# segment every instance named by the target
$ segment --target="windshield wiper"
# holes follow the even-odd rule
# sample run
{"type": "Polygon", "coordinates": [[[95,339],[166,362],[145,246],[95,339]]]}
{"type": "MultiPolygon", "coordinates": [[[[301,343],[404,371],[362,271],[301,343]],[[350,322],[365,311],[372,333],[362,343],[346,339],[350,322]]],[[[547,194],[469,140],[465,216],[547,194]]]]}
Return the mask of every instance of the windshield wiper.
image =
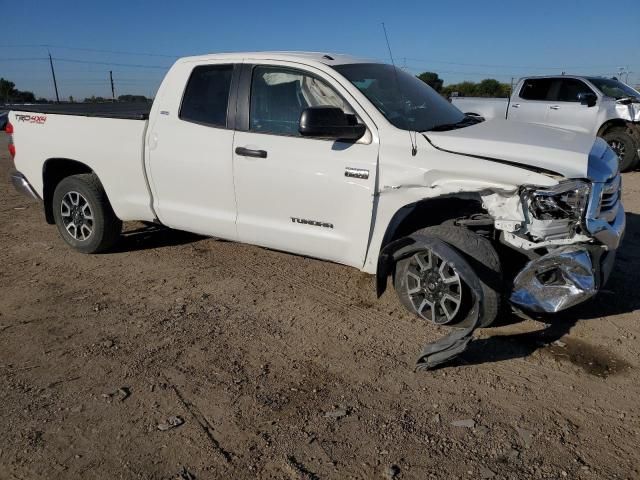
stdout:
{"type": "Polygon", "coordinates": [[[450,130],[467,127],[484,121],[475,117],[469,116],[465,116],[461,121],[454,123],[437,125],[425,131],[445,131],[450,130]]]}

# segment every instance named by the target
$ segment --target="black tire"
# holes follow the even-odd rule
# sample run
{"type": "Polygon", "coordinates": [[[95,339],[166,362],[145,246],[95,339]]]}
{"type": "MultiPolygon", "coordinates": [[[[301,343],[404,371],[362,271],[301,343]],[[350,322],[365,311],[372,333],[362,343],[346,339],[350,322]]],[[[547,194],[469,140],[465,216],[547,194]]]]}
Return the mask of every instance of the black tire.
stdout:
{"type": "Polygon", "coordinates": [[[634,138],[627,132],[625,127],[614,127],[605,132],[602,138],[604,139],[617,154],[620,162],[620,171],[626,172],[635,168],[640,161],[640,157],[638,154],[638,150],[640,145],[636,145],[634,138]]]}
{"type": "MultiPolygon", "coordinates": [[[[480,327],[489,327],[497,318],[501,308],[502,270],[498,254],[489,240],[465,228],[451,225],[438,225],[422,229],[416,232],[425,236],[440,239],[458,250],[469,263],[477,277],[484,295],[483,310],[480,315],[480,327]]],[[[397,262],[394,274],[394,286],[400,302],[411,312],[418,315],[417,309],[413,304],[408,293],[407,272],[410,264],[411,256],[397,262]]],[[[471,304],[463,305],[453,319],[448,325],[459,327],[466,327],[471,319],[467,318],[471,304]]],[[[467,299],[472,298],[467,294],[467,299]]]]}
{"type": "Polygon", "coordinates": [[[80,174],[64,178],[56,187],[53,196],[53,214],[56,225],[61,236],[65,242],[79,252],[90,254],[106,251],[116,243],[122,230],[122,222],[116,217],[99,180],[95,174],[80,174]],[[79,200],[80,206],[76,206],[72,203],[74,198],[79,200]],[[79,212],[81,206],[85,208],[84,212],[79,212]],[[67,208],[70,204],[72,208],[71,212],[67,208]],[[80,228],[75,225],[77,221],[80,228]],[[84,207],[85,202],[88,208],[84,207]],[[91,216],[91,221],[87,218],[91,216]],[[79,194],[82,198],[75,195],[79,194]],[[85,233],[90,230],[89,234],[85,233]]]}

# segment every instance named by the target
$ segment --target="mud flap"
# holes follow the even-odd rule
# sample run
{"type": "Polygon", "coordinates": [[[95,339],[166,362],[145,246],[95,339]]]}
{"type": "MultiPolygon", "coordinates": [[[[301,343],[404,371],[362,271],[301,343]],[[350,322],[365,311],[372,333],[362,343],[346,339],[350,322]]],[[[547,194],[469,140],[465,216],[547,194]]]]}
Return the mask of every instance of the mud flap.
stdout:
{"type": "Polygon", "coordinates": [[[416,371],[432,369],[454,358],[464,351],[473,337],[473,333],[480,323],[480,313],[483,307],[483,294],[479,282],[470,265],[456,249],[440,239],[433,238],[418,234],[414,234],[401,240],[397,245],[391,244],[385,249],[387,253],[387,268],[390,269],[389,265],[398,261],[426,248],[430,249],[438,255],[450,262],[456,271],[469,288],[473,298],[473,304],[467,316],[468,326],[454,331],[438,340],[425,345],[416,362],[416,371]]]}

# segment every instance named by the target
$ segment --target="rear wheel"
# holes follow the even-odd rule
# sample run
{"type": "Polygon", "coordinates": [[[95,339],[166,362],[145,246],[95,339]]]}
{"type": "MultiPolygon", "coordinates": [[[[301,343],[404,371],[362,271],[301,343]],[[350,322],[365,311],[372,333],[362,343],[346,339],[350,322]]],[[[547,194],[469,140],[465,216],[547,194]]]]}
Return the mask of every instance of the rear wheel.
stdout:
{"type": "MultiPolygon", "coordinates": [[[[459,327],[467,326],[473,319],[468,317],[473,302],[473,298],[469,287],[460,276],[449,259],[439,255],[429,249],[425,249],[397,262],[394,277],[394,286],[400,301],[407,309],[422,318],[438,324],[446,324],[459,327]]],[[[501,267],[498,255],[491,243],[485,238],[465,228],[449,225],[439,225],[420,230],[416,233],[441,240],[458,250],[468,262],[482,289],[483,300],[479,326],[486,327],[493,323],[498,315],[501,302],[500,290],[502,281],[501,267]]]]}
{"type": "Polygon", "coordinates": [[[619,158],[620,166],[620,171],[629,171],[636,167],[640,159],[638,152],[639,145],[637,145],[632,136],[628,133],[624,127],[615,127],[608,130],[603,136],[603,138],[609,145],[619,158]]]}
{"type": "Polygon", "coordinates": [[[83,253],[97,253],[107,250],[113,246],[117,240],[122,229],[122,223],[116,216],[96,175],[92,174],[81,174],[64,178],[56,187],[53,197],[53,209],[54,219],[59,232],[65,242],[75,249],[83,253]]]}

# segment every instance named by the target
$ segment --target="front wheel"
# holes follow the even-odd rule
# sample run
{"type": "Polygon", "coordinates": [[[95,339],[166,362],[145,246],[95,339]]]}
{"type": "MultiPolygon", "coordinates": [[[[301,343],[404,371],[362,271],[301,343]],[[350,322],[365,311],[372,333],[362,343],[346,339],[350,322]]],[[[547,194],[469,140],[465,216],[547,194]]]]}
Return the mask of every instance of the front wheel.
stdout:
{"type": "Polygon", "coordinates": [[[622,127],[616,127],[608,130],[603,136],[603,138],[609,145],[619,158],[620,170],[624,172],[631,170],[637,165],[640,160],[638,152],[640,145],[637,145],[632,136],[627,133],[626,129],[622,127]]]}
{"type": "Polygon", "coordinates": [[[53,197],[53,212],[56,225],[61,236],[66,243],[75,249],[83,253],[98,253],[107,250],[113,246],[118,238],[122,229],[122,222],[116,217],[99,180],[95,174],[80,174],[65,178],[56,186],[53,197]]]}
{"type": "MultiPolygon", "coordinates": [[[[439,255],[429,249],[425,249],[397,262],[394,275],[394,286],[400,301],[407,309],[422,318],[438,324],[446,324],[458,327],[465,327],[473,320],[469,315],[473,301],[470,289],[462,279],[449,259],[439,255]]],[[[492,324],[498,316],[501,300],[502,271],[498,255],[489,240],[465,228],[449,225],[439,225],[418,230],[417,234],[442,240],[463,254],[472,269],[482,290],[483,301],[480,316],[479,326],[486,327],[492,324]]]]}

